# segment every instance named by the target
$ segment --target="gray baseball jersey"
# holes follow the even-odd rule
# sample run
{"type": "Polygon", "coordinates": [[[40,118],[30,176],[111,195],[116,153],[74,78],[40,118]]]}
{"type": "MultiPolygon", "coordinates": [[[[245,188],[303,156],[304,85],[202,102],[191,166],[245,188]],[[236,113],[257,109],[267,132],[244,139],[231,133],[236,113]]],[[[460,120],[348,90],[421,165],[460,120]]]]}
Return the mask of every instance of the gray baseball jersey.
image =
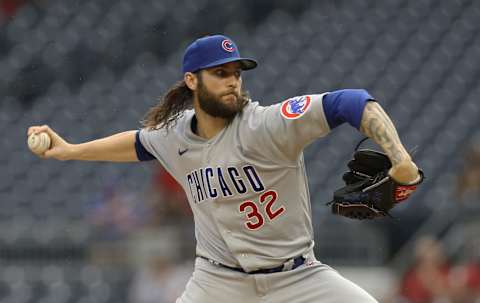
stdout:
{"type": "Polygon", "coordinates": [[[323,110],[322,99],[324,94],[295,97],[271,106],[262,106],[255,102],[249,102],[241,114],[237,115],[231,123],[214,137],[207,140],[193,133],[191,127],[194,110],[187,110],[174,127],[167,131],[163,129],[140,131],[140,140],[145,149],[157,158],[185,190],[194,215],[197,244],[197,254],[233,267],[241,267],[246,271],[279,266],[287,260],[311,251],[313,244],[313,233],[309,193],[302,151],[312,141],[327,134],[330,130],[323,110]]]}

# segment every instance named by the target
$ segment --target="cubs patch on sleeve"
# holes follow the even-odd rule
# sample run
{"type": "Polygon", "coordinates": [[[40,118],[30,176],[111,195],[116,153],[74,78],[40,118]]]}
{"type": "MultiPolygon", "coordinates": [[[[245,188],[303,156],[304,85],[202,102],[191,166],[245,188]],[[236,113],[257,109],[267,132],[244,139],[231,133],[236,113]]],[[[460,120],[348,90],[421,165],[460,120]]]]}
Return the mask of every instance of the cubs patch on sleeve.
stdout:
{"type": "Polygon", "coordinates": [[[286,100],[282,103],[280,108],[282,117],[286,119],[297,119],[304,115],[309,109],[311,104],[311,96],[306,95],[304,96],[299,96],[291,98],[286,100]]]}
{"type": "Polygon", "coordinates": [[[317,138],[325,136],[330,130],[324,114],[322,98],[326,94],[312,94],[308,95],[302,95],[289,98],[284,101],[264,107],[255,103],[248,112],[243,117],[248,120],[240,126],[246,129],[240,133],[247,133],[254,134],[254,136],[249,136],[242,141],[243,147],[251,152],[274,162],[293,165],[297,165],[299,157],[304,147],[317,138]]]}

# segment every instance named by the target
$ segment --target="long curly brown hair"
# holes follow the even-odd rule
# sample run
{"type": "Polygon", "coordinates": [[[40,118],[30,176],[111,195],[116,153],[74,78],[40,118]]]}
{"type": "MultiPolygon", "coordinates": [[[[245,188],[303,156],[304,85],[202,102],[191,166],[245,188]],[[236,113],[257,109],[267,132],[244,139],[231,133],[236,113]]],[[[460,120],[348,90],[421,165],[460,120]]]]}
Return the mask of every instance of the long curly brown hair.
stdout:
{"type": "MultiPolygon", "coordinates": [[[[176,82],[160,99],[159,102],[148,110],[144,117],[140,122],[144,127],[150,130],[164,128],[168,130],[169,128],[174,126],[176,122],[183,114],[185,110],[193,107],[193,92],[186,84],[184,80],[176,82]]],[[[240,96],[241,108],[243,109],[248,103],[250,99],[248,92],[242,89],[240,96]]],[[[202,77],[201,72],[196,74],[199,80],[199,83],[202,83],[202,77]]]]}
{"type": "Polygon", "coordinates": [[[193,92],[186,84],[184,80],[182,80],[177,82],[161,97],[159,102],[148,110],[141,123],[146,129],[153,129],[168,128],[174,125],[178,118],[181,117],[186,109],[192,108],[193,92]]]}

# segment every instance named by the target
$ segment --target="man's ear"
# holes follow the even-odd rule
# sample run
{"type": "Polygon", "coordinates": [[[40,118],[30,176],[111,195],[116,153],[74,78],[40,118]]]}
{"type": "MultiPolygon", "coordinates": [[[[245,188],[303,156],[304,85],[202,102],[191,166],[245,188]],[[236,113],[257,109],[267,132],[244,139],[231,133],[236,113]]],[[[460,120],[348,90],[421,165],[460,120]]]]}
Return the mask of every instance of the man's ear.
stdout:
{"type": "Polygon", "coordinates": [[[197,89],[198,82],[197,75],[193,74],[195,73],[188,72],[184,74],[184,80],[188,88],[194,91],[197,89]]]}

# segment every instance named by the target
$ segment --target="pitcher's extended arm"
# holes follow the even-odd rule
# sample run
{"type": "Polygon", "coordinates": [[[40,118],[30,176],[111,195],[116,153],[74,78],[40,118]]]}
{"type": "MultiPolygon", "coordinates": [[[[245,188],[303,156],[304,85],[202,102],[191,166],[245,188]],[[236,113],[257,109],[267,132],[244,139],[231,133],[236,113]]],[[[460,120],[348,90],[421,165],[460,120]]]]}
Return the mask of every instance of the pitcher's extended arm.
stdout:
{"type": "Polygon", "coordinates": [[[59,160],[71,160],[94,161],[123,162],[134,162],[139,161],[137,157],[135,146],[135,139],[136,131],[127,131],[103,138],[79,144],[71,144],[66,141],[47,125],[41,126],[33,126],[29,128],[27,134],[45,132],[49,134],[52,142],[50,149],[40,156],[43,158],[53,158],[59,160]]]}

